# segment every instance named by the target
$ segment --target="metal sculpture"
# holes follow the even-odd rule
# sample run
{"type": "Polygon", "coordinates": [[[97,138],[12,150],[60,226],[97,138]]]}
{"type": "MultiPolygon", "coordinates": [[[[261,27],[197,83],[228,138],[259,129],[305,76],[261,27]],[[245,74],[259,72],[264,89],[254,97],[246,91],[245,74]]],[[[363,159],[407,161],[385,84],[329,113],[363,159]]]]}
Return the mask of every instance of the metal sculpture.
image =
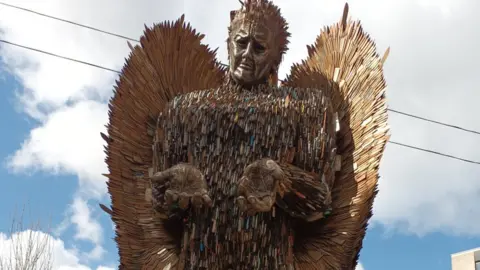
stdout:
{"type": "Polygon", "coordinates": [[[308,47],[309,57],[293,67],[281,86],[277,86],[278,68],[287,49],[289,35],[287,24],[274,4],[266,0],[245,0],[238,11],[232,11],[228,37],[229,67],[227,71],[215,58],[215,52],[200,43],[203,37],[185,23],[183,16],[175,22],[165,22],[146,29],[140,45],[134,47],[117,83],[114,96],[111,100],[107,141],[108,186],[112,201],[112,210],[105,208],[115,222],[121,269],[351,269],[355,267],[376,192],[379,164],[388,135],[383,67],[388,51],[382,59],[375,53],[375,44],[363,31],[359,22],[347,21],[347,4],[341,22],[322,30],[314,45],[308,47]]]}

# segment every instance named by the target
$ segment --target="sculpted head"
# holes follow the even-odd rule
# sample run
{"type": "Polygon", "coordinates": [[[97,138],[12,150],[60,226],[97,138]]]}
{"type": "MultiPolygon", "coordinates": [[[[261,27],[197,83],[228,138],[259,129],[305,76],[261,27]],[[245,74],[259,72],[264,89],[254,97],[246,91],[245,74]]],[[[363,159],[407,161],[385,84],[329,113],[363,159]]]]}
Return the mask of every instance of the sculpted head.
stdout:
{"type": "Polygon", "coordinates": [[[278,68],[281,62],[283,55],[287,51],[288,38],[290,35],[287,30],[288,28],[286,21],[281,15],[279,9],[269,1],[265,0],[245,0],[240,10],[230,12],[231,20],[229,31],[229,36],[227,40],[227,45],[229,56],[229,69],[230,77],[237,83],[246,87],[253,86],[266,83],[270,81],[276,84],[278,73],[278,68]]]}

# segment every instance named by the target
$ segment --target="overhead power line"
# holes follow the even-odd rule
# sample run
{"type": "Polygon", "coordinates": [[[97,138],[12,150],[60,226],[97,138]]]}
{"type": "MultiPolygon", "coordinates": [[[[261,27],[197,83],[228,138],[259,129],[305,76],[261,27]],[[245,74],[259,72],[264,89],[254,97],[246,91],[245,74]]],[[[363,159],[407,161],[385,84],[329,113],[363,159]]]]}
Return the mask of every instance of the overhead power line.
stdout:
{"type": "Polygon", "coordinates": [[[29,50],[48,55],[66,60],[75,62],[93,67],[113,72],[120,74],[121,72],[116,70],[105,67],[95,64],[76,59],[64,56],[38,49],[22,45],[8,41],[1,39],[0,38],[0,43],[3,43],[29,50]]]}
{"type": "MultiPolygon", "coordinates": [[[[48,18],[88,29],[108,35],[139,43],[140,40],[123,35],[119,34],[83,24],[69,20],[57,17],[26,8],[6,3],[0,1],[0,5],[6,6],[15,9],[27,12],[48,18]]],[[[388,108],[387,110],[394,113],[413,118],[444,126],[447,127],[457,129],[466,132],[475,134],[480,136],[480,132],[473,130],[433,120],[400,111],[394,109],[388,108]]],[[[80,63],[117,73],[120,73],[120,71],[115,70],[79,60],[66,57],[47,52],[32,48],[26,48],[39,52],[80,63]]],[[[16,46],[24,48],[26,46],[10,43],[12,42],[2,41],[5,43],[16,46]]],[[[225,64],[221,63],[223,66],[229,66],[225,64]]]]}
{"type": "Polygon", "coordinates": [[[478,135],[480,135],[480,132],[474,130],[468,129],[461,127],[437,121],[422,117],[407,113],[399,111],[392,109],[388,109],[388,111],[392,112],[409,117],[421,120],[444,126],[451,128],[460,130],[465,132],[472,133],[478,135]]]}
{"type": "MultiPolygon", "coordinates": [[[[113,72],[121,75],[121,71],[99,65],[76,59],[60,55],[42,50],[22,45],[12,42],[1,39],[0,38],[0,42],[25,49],[30,50],[59,58],[75,62],[86,65],[105,70],[113,72]]],[[[469,129],[454,125],[434,120],[419,116],[404,112],[389,108],[387,110],[394,113],[409,117],[443,126],[478,135],[480,135],[480,132],[475,130],[469,129]]]]}
{"type": "MultiPolygon", "coordinates": [[[[1,5],[20,10],[31,13],[48,18],[71,24],[76,26],[85,28],[105,34],[135,42],[140,42],[139,40],[115,33],[75,22],[49,15],[25,8],[2,2],[0,2],[1,5]]],[[[50,52],[30,47],[5,40],[0,39],[0,43],[3,43],[29,50],[48,55],[66,60],[112,72],[119,74],[121,74],[121,71],[116,70],[99,65],[76,59],[60,55],[50,52]]],[[[389,140],[389,143],[419,151],[437,155],[469,163],[478,164],[480,165],[480,162],[475,161],[462,158],[427,149],[422,148],[401,143],[389,140]]],[[[424,121],[425,121],[471,133],[480,135],[480,132],[437,121],[392,109],[387,109],[388,111],[424,121]]],[[[227,66],[225,63],[221,65],[227,66]]]]}
{"type": "Polygon", "coordinates": [[[21,7],[6,3],[0,1],[0,5],[6,6],[12,8],[23,11],[31,13],[51,19],[57,20],[66,23],[85,28],[102,33],[120,38],[135,42],[141,42],[137,39],[135,39],[127,37],[126,36],[107,31],[99,29],[95,27],[93,27],[75,22],[57,17],[38,12],[33,10],[21,7]]]}
{"type": "Polygon", "coordinates": [[[458,157],[452,155],[446,154],[439,152],[422,148],[414,146],[401,143],[393,141],[390,140],[389,143],[392,144],[420,151],[425,152],[432,154],[441,156],[452,159],[458,160],[464,162],[480,165],[480,162],[475,161],[458,157]]]}
{"type": "MultiPolygon", "coordinates": [[[[3,43],[22,48],[27,50],[31,50],[40,53],[46,54],[51,56],[60,58],[66,60],[75,62],[93,67],[120,74],[121,72],[116,70],[101,66],[96,64],[90,63],[72,58],[63,56],[53,53],[33,48],[15,43],[0,39],[0,43],[3,43]]],[[[435,151],[422,148],[401,143],[389,140],[389,143],[408,148],[420,151],[453,159],[461,161],[480,165],[480,162],[475,161],[462,158],[450,155],[435,151]]],[[[424,120],[444,125],[451,127],[451,125],[441,123],[433,120],[426,119],[424,120]]],[[[412,117],[418,117],[412,115],[412,117]]],[[[423,119],[419,117],[419,119],[423,119]]],[[[463,128],[460,129],[464,130],[463,128]]]]}

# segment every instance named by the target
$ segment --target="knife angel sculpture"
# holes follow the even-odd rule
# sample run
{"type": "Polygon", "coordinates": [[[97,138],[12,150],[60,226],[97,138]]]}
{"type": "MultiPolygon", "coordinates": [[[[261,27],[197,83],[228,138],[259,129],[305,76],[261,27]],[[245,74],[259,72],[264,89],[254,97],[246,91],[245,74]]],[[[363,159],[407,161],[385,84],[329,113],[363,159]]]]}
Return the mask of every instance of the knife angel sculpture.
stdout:
{"type": "Polygon", "coordinates": [[[116,225],[116,240],[119,250],[121,269],[355,269],[377,188],[379,164],[388,135],[383,64],[387,54],[381,58],[376,52],[375,44],[363,30],[359,22],[347,20],[348,6],[339,22],[322,30],[313,45],[308,46],[308,58],[292,67],[289,75],[278,85],[278,68],[287,49],[289,35],[287,24],[278,7],[268,0],[244,0],[239,10],[231,12],[227,43],[230,66],[225,67],[215,59],[215,52],[201,43],[203,37],[181,18],[174,22],[165,22],[146,29],[139,45],[133,47],[116,85],[110,106],[107,142],[108,186],[112,201],[111,209],[103,206],[116,225]]]}

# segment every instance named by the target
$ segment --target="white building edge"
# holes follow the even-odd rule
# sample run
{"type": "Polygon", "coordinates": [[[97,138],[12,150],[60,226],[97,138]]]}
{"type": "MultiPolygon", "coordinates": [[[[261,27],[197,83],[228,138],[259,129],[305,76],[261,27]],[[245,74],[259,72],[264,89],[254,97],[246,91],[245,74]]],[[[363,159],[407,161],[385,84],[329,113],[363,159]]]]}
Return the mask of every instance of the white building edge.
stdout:
{"type": "Polygon", "coordinates": [[[472,249],[452,254],[451,257],[452,270],[480,270],[480,248],[474,248],[476,249],[472,249]]]}

